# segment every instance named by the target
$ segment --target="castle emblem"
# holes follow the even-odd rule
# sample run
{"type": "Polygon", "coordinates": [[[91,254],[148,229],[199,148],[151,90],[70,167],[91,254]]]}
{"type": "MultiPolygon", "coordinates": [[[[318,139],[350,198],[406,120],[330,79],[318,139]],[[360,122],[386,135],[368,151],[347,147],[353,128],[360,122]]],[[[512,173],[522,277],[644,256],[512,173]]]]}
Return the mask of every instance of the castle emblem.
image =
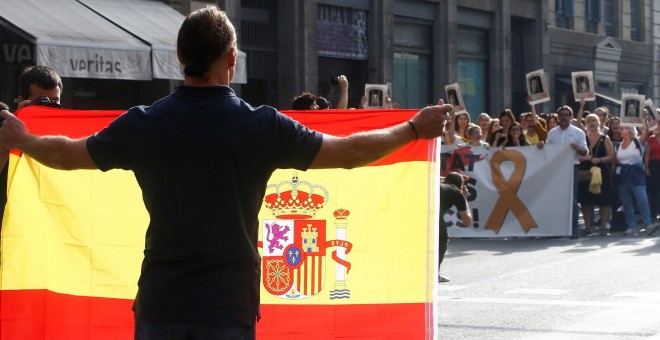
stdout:
{"type": "Polygon", "coordinates": [[[346,240],[347,218],[350,214],[347,209],[339,209],[334,212],[337,239],[327,240],[326,220],[312,219],[329,202],[329,193],[325,187],[300,180],[295,172],[291,180],[268,185],[264,201],[264,206],[271,211],[275,219],[262,220],[262,229],[263,241],[259,243],[263,250],[262,282],[266,290],[271,294],[284,299],[300,299],[312,297],[320,293],[324,288],[326,276],[326,253],[329,248],[334,248],[331,256],[335,263],[335,284],[330,293],[330,299],[343,299],[350,298],[350,290],[346,288],[345,276],[350,269],[351,263],[345,260],[353,245],[346,240]]]}

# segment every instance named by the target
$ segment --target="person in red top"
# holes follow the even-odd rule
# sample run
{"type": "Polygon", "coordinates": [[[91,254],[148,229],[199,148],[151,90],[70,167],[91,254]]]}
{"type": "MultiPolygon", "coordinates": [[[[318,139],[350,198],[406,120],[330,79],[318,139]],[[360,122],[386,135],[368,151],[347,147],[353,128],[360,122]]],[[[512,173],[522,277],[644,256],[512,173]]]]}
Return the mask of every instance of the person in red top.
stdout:
{"type": "MultiPolygon", "coordinates": [[[[648,140],[648,145],[644,157],[646,176],[648,177],[647,190],[649,201],[650,212],[652,223],[656,223],[658,214],[658,206],[660,203],[660,121],[653,132],[653,135],[648,140]]],[[[658,228],[657,227],[647,230],[647,235],[653,234],[658,228]]]]}

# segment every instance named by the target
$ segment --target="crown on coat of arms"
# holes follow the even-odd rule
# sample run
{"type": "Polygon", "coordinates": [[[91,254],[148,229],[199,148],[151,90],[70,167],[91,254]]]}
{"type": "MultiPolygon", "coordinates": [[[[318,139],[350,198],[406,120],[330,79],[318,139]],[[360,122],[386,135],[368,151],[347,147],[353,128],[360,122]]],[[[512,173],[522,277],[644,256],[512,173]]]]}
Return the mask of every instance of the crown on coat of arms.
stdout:
{"type": "Polygon", "coordinates": [[[264,204],[273,214],[277,219],[307,219],[312,217],[327,204],[329,197],[328,190],[323,186],[305,181],[299,179],[295,172],[291,180],[268,185],[266,194],[264,198],[264,204]]]}
{"type": "Polygon", "coordinates": [[[350,211],[342,208],[339,208],[333,212],[334,217],[337,219],[343,219],[341,220],[347,219],[350,214],[350,211]]]}

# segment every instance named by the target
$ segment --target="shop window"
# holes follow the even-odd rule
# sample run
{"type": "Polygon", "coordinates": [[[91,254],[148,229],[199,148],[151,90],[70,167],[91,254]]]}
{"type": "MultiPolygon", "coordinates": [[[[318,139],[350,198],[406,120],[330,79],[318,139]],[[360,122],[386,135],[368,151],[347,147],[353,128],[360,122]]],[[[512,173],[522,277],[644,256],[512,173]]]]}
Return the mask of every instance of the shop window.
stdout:
{"type": "Polygon", "coordinates": [[[462,97],[473,122],[481,112],[487,112],[487,102],[486,93],[488,93],[486,86],[486,71],[487,67],[486,60],[473,58],[458,58],[458,76],[462,97]]]}
{"type": "Polygon", "coordinates": [[[472,120],[475,120],[481,112],[487,112],[488,100],[488,93],[487,89],[488,77],[488,52],[489,46],[488,39],[489,31],[472,27],[460,27],[458,33],[458,42],[457,46],[458,54],[458,80],[461,90],[462,97],[467,110],[470,114],[472,120]]]}
{"type": "Polygon", "coordinates": [[[422,108],[433,102],[430,100],[431,84],[431,77],[430,56],[428,55],[405,52],[394,53],[394,66],[393,101],[398,102],[401,108],[408,108],[415,109],[422,108]]]}
{"type": "Polygon", "coordinates": [[[397,102],[403,108],[421,108],[434,102],[432,98],[432,69],[431,65],[432,27],[428,22],[421,20],[413,20],[399,17],[395,24],[394,35],[394,68],[393,91],[393,101],[397,102]]]}

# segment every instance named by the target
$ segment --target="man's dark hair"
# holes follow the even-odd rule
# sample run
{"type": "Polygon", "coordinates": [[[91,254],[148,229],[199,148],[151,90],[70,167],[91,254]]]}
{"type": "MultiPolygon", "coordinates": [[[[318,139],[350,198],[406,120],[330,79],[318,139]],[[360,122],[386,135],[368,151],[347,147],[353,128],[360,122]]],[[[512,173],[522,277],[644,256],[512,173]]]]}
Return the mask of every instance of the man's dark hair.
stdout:
{"type": "Polygon", "coordinates": [[[316,101],[317,106],[318,104],[319,110],[330,109],[331,104],[330,101],[323,97],[318,97],[317,96],[316,101]]]}
{"type": "Polygon", "coordinates": [[[34,84],[38,87],[47,90],[53,89],[59,87],[61,91],[63,87],[61,79],[55,70],[46,66],[37,65],[25,68],[20,75],[18,80],[19,94],[24,100],[30,98],[31,95],[30,90],[30,85],[34,84]]]}
{"type": "Polygon", "coordinates": [[[184,21],[178,33],[177,40],[177,50],[181,63],[185,65],[184,71],[185,75],[192,77],[201,77],[208,71],[211,64],[224,55],[229,52],[231,48],[236,46],[236,36],[234,27],[228,18],[225,12],[212,4],[202,9],[192,12],[184,21]]]}
{"type": "Polygon", "coordinates": [[[464,183],[463,178],[463,177],[460,173],[454,172],[450,172],[452,173],[447,174],[444,180],[445,185],[446,184],[451,184],[455,186],[457,187],[455,188],[461,189],[462,188],[464,183]]]}
{"type": "Polygon", "coordinates": [[[316,100],[316,96],[308,92],[303,92],[302,94],[294,98],[292,105],[292,109],[295,110],[309,110],[310,106],[314,104],[316,100]]]}
{"type": "Polygon", "coordinates": [[[573,110],[570,106],[566,105],[562,105],[564,106],[559,107],[556,112],[558,116],[560,113],[560,111],[565,110],[569,112],[572,118],[573,114],[573,110]]]}

